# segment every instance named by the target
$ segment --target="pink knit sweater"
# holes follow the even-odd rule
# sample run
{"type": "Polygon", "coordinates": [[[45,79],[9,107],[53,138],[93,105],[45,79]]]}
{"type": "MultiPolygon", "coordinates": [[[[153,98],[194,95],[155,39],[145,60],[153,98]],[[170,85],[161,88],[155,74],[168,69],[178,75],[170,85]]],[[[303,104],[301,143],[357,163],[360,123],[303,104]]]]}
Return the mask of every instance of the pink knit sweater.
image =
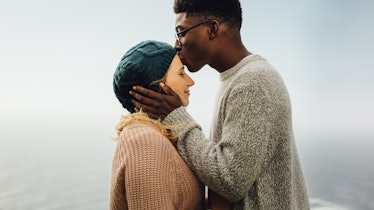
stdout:
{"type": "Polygon", "coordinates": [[[160,209],[164,210],[183,209],[204,209],[204,188],[195,175],[188,167],[170,141],[149,125],[134,123],[124,128],[117,143],[117,148],[113,159],[112,170],[110,198],[110,210],[125,209],[150,209],[155,210],[160,209]]]}

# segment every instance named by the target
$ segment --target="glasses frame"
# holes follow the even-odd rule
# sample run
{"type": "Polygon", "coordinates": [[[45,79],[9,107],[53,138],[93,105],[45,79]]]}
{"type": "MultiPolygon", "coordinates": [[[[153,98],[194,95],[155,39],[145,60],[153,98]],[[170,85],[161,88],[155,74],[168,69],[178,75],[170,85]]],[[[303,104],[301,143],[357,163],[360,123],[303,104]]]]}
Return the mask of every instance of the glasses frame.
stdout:
{"type": "Polygon", "coordinates": [[[175,33],[175,38],[180,46],[182,46],[181,38],[189,31],[201,25],[212,22],[214,20],[206,20],[201,22],[200,22],[190,27],[179,32],[175,33]]]}

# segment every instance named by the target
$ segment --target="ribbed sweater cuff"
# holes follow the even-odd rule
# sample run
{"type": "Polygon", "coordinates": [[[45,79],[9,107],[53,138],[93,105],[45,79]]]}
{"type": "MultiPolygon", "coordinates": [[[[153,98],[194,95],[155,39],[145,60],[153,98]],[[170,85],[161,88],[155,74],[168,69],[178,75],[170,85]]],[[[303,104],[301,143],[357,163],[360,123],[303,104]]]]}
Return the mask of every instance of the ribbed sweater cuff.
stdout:
{"type": "Polygon", "coordinates": [[[189,115],[186,109],[186,107],[182,106],[174,110],[168,115],[167,115],[163,121],[163,123],[175,126],[173,129],[173,132],[179,136],[180,136],[186,132],[194,123],[194,122],[193,118],[189,115]]]}

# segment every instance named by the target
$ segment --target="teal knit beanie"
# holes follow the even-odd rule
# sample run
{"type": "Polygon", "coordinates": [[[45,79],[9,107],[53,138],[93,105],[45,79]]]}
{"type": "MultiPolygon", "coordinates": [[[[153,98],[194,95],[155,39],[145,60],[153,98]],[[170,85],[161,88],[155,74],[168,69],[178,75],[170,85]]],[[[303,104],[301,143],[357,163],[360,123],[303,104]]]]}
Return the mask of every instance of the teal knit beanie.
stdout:
{"type": "Polygon", "coordinates": [[[158,84],[151,85],[151,83],[162,78],[166,73],[171,63],[177,52],[171,45],[163,42],[148,40],[149,41],[144,41],[136,45],[126,52],[115,71],[113,79],[113,83],[114,93],[124,108],[126,109],[131,113],[135,112],[134,106],[131,102],[132,97],[129,92],[133,86],[137,85],[145,87],[156,91],[160,91],[160,88],[158,84]]]}

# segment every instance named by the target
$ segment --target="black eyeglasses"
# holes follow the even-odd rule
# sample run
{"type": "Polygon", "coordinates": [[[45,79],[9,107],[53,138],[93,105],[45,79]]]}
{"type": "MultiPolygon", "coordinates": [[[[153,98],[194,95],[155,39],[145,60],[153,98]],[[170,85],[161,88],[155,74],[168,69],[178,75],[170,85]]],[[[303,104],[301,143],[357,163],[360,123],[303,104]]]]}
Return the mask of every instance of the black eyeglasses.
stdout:
{"type": "Polygon", "coordinates": [[[208,20],[201,22],[194,25],[188,28],[176,33],[175,36],[176,40],[177,40],[179,45],[181,46],[182,45],[181,40],[182,37],[185,36],[186,33],[192,29],[204,24],[205,24],[213,21],[211,20],[208,20]]]}

